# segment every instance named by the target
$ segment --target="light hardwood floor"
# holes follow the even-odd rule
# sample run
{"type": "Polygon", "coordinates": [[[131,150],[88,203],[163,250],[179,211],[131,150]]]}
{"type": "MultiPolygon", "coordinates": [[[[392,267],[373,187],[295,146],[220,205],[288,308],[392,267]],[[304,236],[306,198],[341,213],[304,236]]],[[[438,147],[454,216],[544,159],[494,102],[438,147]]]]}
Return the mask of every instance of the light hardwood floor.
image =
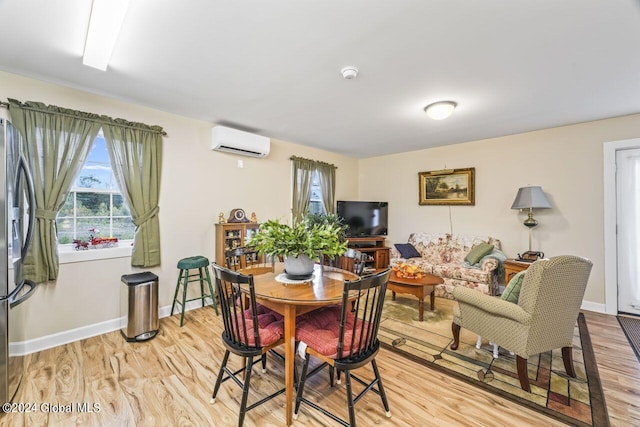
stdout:
{"type": "MultiPolygon", "coordinates": [[[[17,402],[37,403],[38,412],[2,415],[0,426],[65,426],[69,425],[136,426],[159,426],[195,425],[236,426],[241,390],[229,381],[224,384],[214,405],[208,404],[223,351],[220,338],[221,323],[211,307],[187,312],[184,328],[179,328],[179,316],[162,319],[160,335],[145,343],[126,343],[117,331],[28,355],[28,372],[18,392],[17,402]],[[42,404],[72,405],[72,413],[43,412],[42,404]],[[80,413],[77,403],[99,404],[100,412],[80,413]]],[[[393,415],[387,420],[378,397],[371,392],[356,405],[359,425],[403,426],[493,426],[516,425],[520,426],[563,425],[536,412],[410,361],[384,349],[377,358],[393,415]]],[[[611,424],[615,426],[640,425],[640,366],[614,316],[585,312],[604,389],[611,424]]],[[[327,375],[320,375],[309,382],[308,390],[317,389],[313,397],[342,416],[347,417],[344,385],[328,390],[327,375]]],[[[285,426],[284,399],[282,395],[248,413],[245,426],[285,426]]],[[[268,393],[282,386],[283,376],[282,364],[270,357],[267,374],[261,374],[255,365],[250,402],[260,393],[268,393]]],[[[304,406],[294,426],[312,426],[335,425],[329,419],[304,406]]],[[[239,367],[238,358],[231,362],[239,367]]]]}

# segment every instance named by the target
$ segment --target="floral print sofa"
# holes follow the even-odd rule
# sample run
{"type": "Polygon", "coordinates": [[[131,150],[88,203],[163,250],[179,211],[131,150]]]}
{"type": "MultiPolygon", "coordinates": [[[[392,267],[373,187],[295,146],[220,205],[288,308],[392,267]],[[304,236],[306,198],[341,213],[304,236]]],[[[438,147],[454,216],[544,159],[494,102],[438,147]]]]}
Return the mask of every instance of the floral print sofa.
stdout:
{"type": "Polygon", "coordinates": [[[502,279],[503,269],[502,262],[507,258],[501,251],[501,244],[499,240],[488,236],[483,237],[460,235],[443,234],[411,233],[408,242],[415,247],[422,257],[403,259],[396,248],[391,248],[391,258],[390,263],[392,267],[401,263],[416,265],[423,271],[444,278],[444,283],[436,286],[435,291],[436,296],[453,299],[452,292],[457,285],[475,289],[485,294],[495,295],[502,279]],[[484,257],[475,265],[471,265],[464,260],[472,248],[482,243],[487,243],[494,246],[493,251],[484,257]]]}

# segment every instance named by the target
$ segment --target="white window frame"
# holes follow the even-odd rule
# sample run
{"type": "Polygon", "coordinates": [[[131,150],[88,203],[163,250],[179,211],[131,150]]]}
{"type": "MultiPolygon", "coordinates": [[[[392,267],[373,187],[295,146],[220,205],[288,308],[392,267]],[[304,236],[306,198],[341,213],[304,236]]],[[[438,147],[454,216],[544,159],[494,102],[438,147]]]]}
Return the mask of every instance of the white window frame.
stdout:
{"type": "MultiPolygon", "coordinates": [[[[73,243],[65,244],[58,244],[59,258],[59,263],[63,264],[68,263],[104,259],[124,257],[131,256],[131,247],[133,243],[132,239],[118,241],[118,246],[111,248],[105,248],[86,250],[76,250],[73,243]]],[[[113,195],[122,195],[117,190],[82,188],[73,188],[70,193],[96,193],[109,194],[110,206],[110,212],[112,212],[113,200],[113,195]]],[[[109,216],[100,216],[90,217],[84,216],[62,217],[65,218],[72,218],[74,222],[74,236],[76,233],[76,222],[78,219],[91,218],[109,219],[109,235],[112,235],[113,218],[127,218],[127,216],[115,215],[110,214],[109,216]]],[[[74,213],[76,210],[76,199],[74,196],[74,213]]]]}
{"type": "MultiPolygon", "coordinates": [[[[102,189],[81,188],[71,189],[70,193],[74,194],[74,213],[77,208],[77,199],[75,196],[79,193],[92,193],[109,194],[110,213],[113,208],[113,196],[116,195],[121,196],[120,192],[114,190],[102,189]]],[[[61,217],[64,218],[72,218],[74,223],[74,238],[77,234],[77,230],[76,228],[78,219],[87,219],[91,218],[104,219],[109,219],[109,229],[108,233],[105,231],[109,236],[113,235],[113,220],[120,218],[130,218],[130,216],[118,215],[111,214],[108,216],[105,215],[101,216],[79,216],[75,215],[72,217],[61,217]]]]}
{"type": "MultiPolygon", "coordinates": [[[[113,196],[118,195],[122,196],[122,193],[116,189],[73,187],[69,193],[74,193],[74,204],[73,209],[74,213],[73,217],[64,217],[73,219],[74,238],[77,232],[76,223],[78,219],[91,218],[109,219],[109,235],[111,235],[114,218],[127,218],[127,216],[117,215],[113,216],[113,196]],[[76,193],[94,193],[109,194],[110,210],[109,216],[104,215],[95,217],[79,216],[76,215],[77,202],[76,193]]],[[[116,258],[131,257],[133,239],[119,240],[116,247],[85,250],[76,250],[73,243],[63,244],[58,244],[57,247],[60,264],[116,258]]],[[[102,138],[102,130],[98,136],[102,138]]],[[[95,139],[91,144],[95,144],[95,139]]]]}

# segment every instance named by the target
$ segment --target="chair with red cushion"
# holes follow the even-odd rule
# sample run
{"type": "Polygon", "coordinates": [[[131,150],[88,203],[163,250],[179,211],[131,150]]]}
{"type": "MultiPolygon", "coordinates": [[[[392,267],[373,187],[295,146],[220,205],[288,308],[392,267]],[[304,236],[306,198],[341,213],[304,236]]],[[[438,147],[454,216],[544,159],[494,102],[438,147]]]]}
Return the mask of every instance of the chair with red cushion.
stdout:
{"type": "Polygon", "coordinates": [[[226,349],[218,375],[211,399],[211,404],[215,402],[221,384],[230,378],[243,389],[241,401],[238,426],[242,426],[246,412],[284,392],[285,387],[251,405],[247,406],[248,395],[253,364],[260,362],[268,351],[284,343],[284,324],[283,317],[274,312],[256,304],[253,275],[248,276],[222,267],[216,264],[212,264],[215,275],[215,287],[222,314],[224,329],[222,336],[222,342],[226,349]],[[242,368],[234,372],[226,366],[231,353],[244,358],[244,363],[242,368]],[[248,306],[246,310],[236,303],[243,293],[248,295],[248,306]],[[244,371],[244,382],[237,376],[244,371]]]}
{"type": "MultiPolygon", "coordinates": [[[[252,275],[254,276],[274,272],[275,261],[274,258],[259,254],[253,247],[239,247],[225,252],[226,267],[231,270],[247,275],[252,275]]],[[[271,312],[276,316],[282,316],[277,313],[273,312],[269,309],[257,303],[257,309],[262,315],[267,312],[271,312]]],[[[244,304],[244,307],[249,307],[248,297],[245,293],[244,298],[236,300],[238,304],[244,304]]],[[[266,373],[266,353],[262,357],[262,370],[266,373]]],[[[277,357],[283,360],[283,356],[274,351],[272,353],[277,357]]]]}
{"type": "Polygon", "coordinates": [[[364,270],[365,264],[366,254],[350,247],[344,254],[336,256],[331,260],[329,262],[330,265],[344,270],[350,271],[358,275],[362,275],[364,270]]]}
{"type": "Polygon", "coordinates": [[[304,403],[320,411],[334,420],[345,426],[355,426],[356,422],[354,405],[362,398],[367,391],[372,390],[380,396],[387,416],[391,416],[387,400],[375,358],[381,344],[377,337],[390,271],[388,269],[377,274],[363,277],[354,281],[345,281],[341,306],[331,306],[311,312],[298,318],[296,330],[296,340],[300,341],[300,349],[304,348],[305,359],[298,387],[294,412],[296,418],[301,404],[304,403]],[[349,423],[304,397],[303,396],[306,379],[320,371],[325,365],[345,373],[349,416],[349,423]],[[375,378],[371,382],[367,382],[353,375],[351,371],[364,366],[371,362],[375,378]],[[352,378],[366,388],[354,399],[351,383],[352,378]],[[318,358],[323,362],[308,373],[310,355],[318,358]]]}

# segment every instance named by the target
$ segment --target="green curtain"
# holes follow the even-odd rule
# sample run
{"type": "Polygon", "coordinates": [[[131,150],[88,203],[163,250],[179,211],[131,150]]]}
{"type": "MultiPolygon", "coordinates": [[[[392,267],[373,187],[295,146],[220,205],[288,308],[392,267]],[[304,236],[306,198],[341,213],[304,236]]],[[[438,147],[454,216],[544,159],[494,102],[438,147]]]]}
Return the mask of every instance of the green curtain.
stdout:
{"type": "Polygon", "coordinates": [[[319,185],[321,189],[323,205],[327,214],[335,213],[335,174],[336,166],[322,162],[318,162],[316,168],[319,179],[319,185]]]}
{"type": "Polygon", "coordinates": [[[316,162],[312,160],[295,157],[292,157],[293,165],[293,198],[292,202],[293,212],[293,223],[295,224],[302,220],[306,212],[307,212],[310,200],[313,175],[316,168],[316,162]]]}
{"type": "Polygon", "coordinates": [[[160,231],[158,215],[159,209],[158,205],[161,173],[163,139],[161,128],[156,126],[143,128],[147,125],[129,123],[121,119],[115,119],[112,124],[104,124],[103,129],[105,140],[115,177],[119,185],[121,192],[129,207],[136,229],[132,254],[131,265],[138,267],[150,267],[159,265],[161,261],[160,246],[160,231]]]}
{"type": "Polygon", "coordinates": [[[74,181],[84,163],[91,146],[100,129],[100,124],[94,120],[99,116],[35,102],[20,102],[9,98],[9,109],[12,121],[24,140],[23,148],[33,175],[36,201],[36,221],[32,245],[28,252],[24,262],[24,277],[38,283],[57,279],[59,269],[57,247],[56,215],[63,205],[74,181]]]}

